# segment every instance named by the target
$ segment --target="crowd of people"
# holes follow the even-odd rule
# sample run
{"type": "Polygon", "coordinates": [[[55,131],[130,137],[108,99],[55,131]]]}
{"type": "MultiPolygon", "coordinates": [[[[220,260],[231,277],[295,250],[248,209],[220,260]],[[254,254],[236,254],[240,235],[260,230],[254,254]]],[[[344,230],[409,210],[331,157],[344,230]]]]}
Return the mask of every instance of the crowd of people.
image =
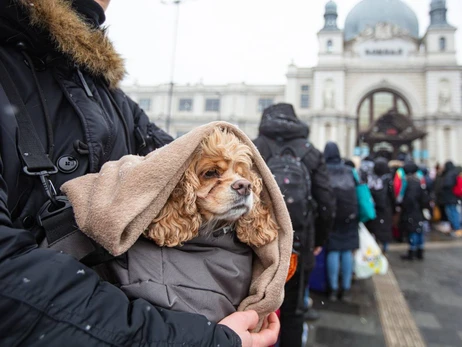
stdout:
{"type": "Polygon", "coordinates": [[[388,160],[382,157],[373,158],[367,157],[359,166],[361,177],[371,190],[378,215],[377,219],[366,224],[368,228],[382,245],[385,254],[390,241],[398,242],[409,241],[411,245],[409,254],[402,259],[423,259],[423,251],[424,235],[434,228],[438,229],[438,222],[448,226],[445,231],[449,235],[456,238],[462,236],[460,229],[460,222],[461,218],[459,205],[462,195],[461,167],[456,167],[452,161],[447,161],[442,167],[439,163],[433,168],[429,168],[423,165],[418,165],[403,153],[398,160],[388,160]],[[380,188],[387,186],[388,195],[384,193],[380,188]]]}
{"type": "MultiPolygon", "coordinates": [[[[438,164],[433,170],[417,165],[406,153],[401,153],[396,160],[390,160],[388,155],[381,153],[363,158],[343,158],[336,143],[328,142],[322,153],[309,142],[309,127],[297,117],[291,104],[279,103],[264,110],[255,144],[271,170],[274,162],[272,158],[284,154],[270,148],[275,145],[282,149],[295,148],[289,155],[296,155],[298,161],[307,167],[309,174],[313,203],[307,208],[309,213],[303,214],[306,219],[306,227],[294,226],[295,240],[301,232],[307,233],[306,241],[296,252],[302,255],[304,265],[286,285],[286,294],[281,311],[281,333],[279,347],[302,345],[303,321],[319,319],[319,314],[309,307],[306,292],[302,301],[301,289],[309,287],[311,273],[315,265],[315,257],[324,249],[327,273],[329,300],[350,302],[352,281],[354,274],[354,253],[359,247],[360,200],[364,198],[357,194],[357,185],[366,185],[370,191],[375,211],[375,218],[365,221],[365,225],[386,254],[391,242],[409,242],[409,251],[401,256],[402,260],[424,259],[425,234],[430,231],[432,222],[446,220],[451,224],[450,236],[461,236],[460,226],[459,201],[462,196],[462,170],[449,161],[441,168],[438,164]]],[[[294,203],[293,194],[285,181],[289,181],[290,171],[282,177],[280,187],[285,196],[292,220],[299,220],[301,211],[290,207],[294,203]]],[[[286,172],[291,170],[288,164],[286,172]]]]}

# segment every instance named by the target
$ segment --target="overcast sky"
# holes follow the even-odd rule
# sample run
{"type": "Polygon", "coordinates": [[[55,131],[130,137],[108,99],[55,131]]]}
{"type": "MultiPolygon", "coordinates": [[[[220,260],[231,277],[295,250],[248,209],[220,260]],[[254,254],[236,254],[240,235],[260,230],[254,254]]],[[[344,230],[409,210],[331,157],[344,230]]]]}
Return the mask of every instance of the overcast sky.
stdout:
{"type": "MultiPolygon", "coordinates": [[[[177,48],[175,63],[174,82],[182,84],[190,83],[194,84],[202,80],[204,84],[221,84],[245,82],[249,84],[284,84],[287,67],[292,61],[298,66],[307,67],[316,65],[318,48],[316,33],[324,26],[324,6],[327,1],[319,0],[184,0],[180,7],[177,48]]],[[[106,24],[109,28],[109,35],[118,50],[126,60],[128,75],[123,84],[137,82],[142,85],[162,84],[170,82],[170,69],[172,61],[172,49],[175,6],[162,4],[160,0],[112,0],[108,11],[106,24]]],[[[458,62],[462,64],[462,0],[447,0],[449,23],[459,28],[456,34],[456,43],[458,47],[458,62]]],[[[425,33],[429,22],[429,8],[430,0],[404,0],[418,15],[421,36],[425,33]]],[[[360,0],[337,0],[339,16],[338,25],[343,28],[346,15],[360,0]]]]}

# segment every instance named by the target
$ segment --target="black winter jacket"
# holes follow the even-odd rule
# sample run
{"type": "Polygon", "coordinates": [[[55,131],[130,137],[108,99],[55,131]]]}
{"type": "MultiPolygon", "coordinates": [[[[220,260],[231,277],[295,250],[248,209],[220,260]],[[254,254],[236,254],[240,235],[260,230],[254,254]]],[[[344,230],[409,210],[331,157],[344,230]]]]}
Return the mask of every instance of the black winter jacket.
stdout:
{"type": "Polygon", "coordinates": [[[438,183],[435,188],[436,192],[437,203],[440,205],[449,205],[458,203],[458,199],[453,192],[453,187],[455,186],[457,178],[459,171],[451,161],[445,162],[445,168],[442,174],[438,179],[438,183]]]}
{"type": "MultiPolygon", "coordinates": [[[[329,236],[327,249],[330,251],[336,251],[353,250],[359,248],[358,218],[343,220],[336,218],[333,229],[333,231],[329,236]]],[[[328,172],[331,180],[335,177],[340,178],[342,182],[351,180],[355,181],[352,169],[351,167],[347,166],[342,162],[339,150],[337,144],[329,141],[326,145],[324,152],[324,157],[326,161],[328,172]]],[[[337,197],[334,192],[334,200],[337,204],[337,217],[340,215],[347,215],[351,212],[352,215],[358,216],[358,209],[354,202],[357,198],[356,192],[354,189],[351,194],[351,205],[350,203],[342,209],[342,207],[337,201],[337,197]],[[344,212],[350,210],[350,212],[344,212]]]]}
{"type": "Polygon", "coordinates": [[[394,208],[395,210],[395,201],[392,182],[392,177],[386,160],[382,158],[378,158],[375,162],[373,175],[369,177],[368,185],[371,191],[372,196],[374,200],[377,217],[372,221],[367,222],[366,226],[371,233],[373,233],[380,242],[391,242],[393,238],[392,231],[394,208]]]}
{"type": "Polygon", "coordinates": [[[400,231],[407,234],[415,232],[419,233],[423,232],[423,223],[426,221],[423,214],[423,209],[430,209],[430,198],[425,186],[422,186],[420,178],[417,177],[415,173],[407,174],[407,187],[401,205],[402,210],[400,218],[400,231]]]}
{"type": "MultiPolygon", "coordinates": [[[[18,150],[18,125],[14,113],[15,107],[8,99],[4,80],[0,80],[0,313],[0,345],[49,346],[241,346],[240,338],[227,327],[210,323],[202,316],[157,309],[143,300],[129,301],[123,292],[109,283],[101,281],[97,274],[70,256],[48,249],[39,249],[37,244],[44,236],[35,220],[36,213],[47,199],[39,179],[25,174],[18,150]]],[[[0,0],[0,58],[12,78],[27,109],[40,140],[52,160],[61,170],[50,177],[57,190],[66,181],[88,173],[97,172],[106,161],[118,159],[127,154],[144,154],[172,140],[170,136],[151,123],[145,113],[116,86],[123,74],[121,60],[98,27],[104,19],[104,13],[95,1],[72,1],[74,10],[69,10],[64,0],[23,1],[0,0]],[[71,161],[75,171],[69,172],[60,160],[71,161]],[[29,24],[32,17],[35,25],[29,24]]]]}
{"type": "MultiPolygon", "coordinates": [[[[307,141],[309,130],[308,126],[297,118],[295,114],[290,112],[285,112],[276,117],[270,114],[263,114],[259,128],[259,136],[253,141],[263,157],[267,162],[271,156],[271,151],[268,145],[268,139],[276,140],[282,144],[286,144],[290,142],[291,146],[307,148],[306,155],[301,159],[310,173],[312,184],[312,194],[316,203],[317,211],[313,211],[316,218],[310,225],[314,222],[316,227],[309,228],[307,238],[309,242],[306,254],[303,258],[305,259],[305,269],[308,270],[314,266],[314,259],[312,251],[314,247],[324,246],[329,233],[332,229],[335,212],[335,206],[333,197],[333,193],[329,185],[327,171],[322,153],[307,141]]],[[[278,104],[285,107],[289,104],[278,104]]]]}

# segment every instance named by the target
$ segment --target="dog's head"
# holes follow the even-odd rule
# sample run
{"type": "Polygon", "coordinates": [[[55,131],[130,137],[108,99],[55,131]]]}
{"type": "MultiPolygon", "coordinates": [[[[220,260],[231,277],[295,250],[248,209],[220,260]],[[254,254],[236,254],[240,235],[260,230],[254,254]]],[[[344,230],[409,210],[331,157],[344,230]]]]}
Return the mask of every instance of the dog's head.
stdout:
{"type": "Polygon", "coordinates": [[[277,226],[272,218],[269,208],[261,201],[262,181],[258,174],[253,170],[252,152],[248,146],[232,133],[223,129],[216,129],[202,141],[198,150],[180,181],[172,193],[164,207],[145,233],[147,237],[153,239],[158,245],[173,247],[191,239],[198,235],[199,229],[204,228],[211,230],[215,227],[234,224],[237,235],[241,242],[258,247],[266,244],[274,240],[277,234],[277,226]]]}

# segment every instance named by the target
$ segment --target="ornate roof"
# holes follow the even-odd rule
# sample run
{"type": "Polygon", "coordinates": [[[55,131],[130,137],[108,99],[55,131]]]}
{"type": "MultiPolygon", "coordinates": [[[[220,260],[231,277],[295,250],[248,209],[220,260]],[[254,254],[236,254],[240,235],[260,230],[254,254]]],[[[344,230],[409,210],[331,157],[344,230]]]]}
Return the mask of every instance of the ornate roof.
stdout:
{"type": "Polygon", "coordinates": [[[362,134],[364,142],[369,143],[376,143],[384,141],[394,144],[403,144],[425,137],[427,133],[417,128],[410,117],[401,114],[393,110],[391,110],[379,118],[371,125],[370,129],[362,134]]]}

